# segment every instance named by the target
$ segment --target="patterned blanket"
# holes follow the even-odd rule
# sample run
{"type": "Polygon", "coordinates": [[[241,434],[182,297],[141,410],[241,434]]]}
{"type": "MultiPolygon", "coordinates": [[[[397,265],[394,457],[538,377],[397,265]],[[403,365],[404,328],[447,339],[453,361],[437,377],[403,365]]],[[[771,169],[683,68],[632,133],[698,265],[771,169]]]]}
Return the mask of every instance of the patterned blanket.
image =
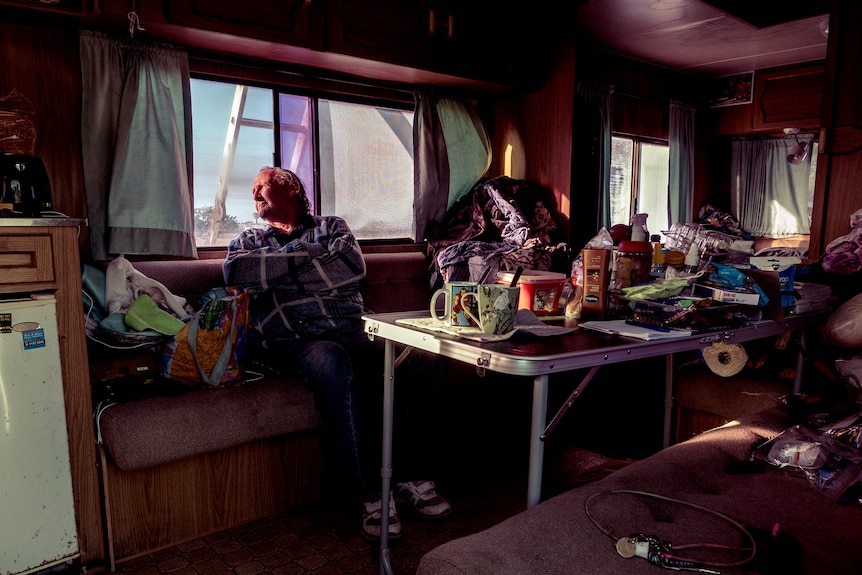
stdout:
{"type": "Polygon", "coordinates": [[[551,270],[568,248],[556,239],[557,224],[548,206],[555,201],[548,197],[548,191],[531,183],[502,176],[482,179],[449,209],[443,222],[435,222],[429,228],[429,246],[432,263],[431,287],[436,288],[445,281],[462,280],[477,281],[489,265],[492,275],[498,271],[511,271],[520,267],[537,270],[551,270]]]}

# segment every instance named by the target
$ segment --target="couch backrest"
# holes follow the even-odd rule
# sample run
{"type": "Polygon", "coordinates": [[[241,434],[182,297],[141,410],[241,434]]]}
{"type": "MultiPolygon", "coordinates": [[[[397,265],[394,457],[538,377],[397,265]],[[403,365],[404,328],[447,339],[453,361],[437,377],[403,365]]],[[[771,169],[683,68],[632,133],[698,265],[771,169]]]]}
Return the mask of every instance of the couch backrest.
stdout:
{"type": "MultiPolygon", "coordinates": [[[[372,312],[385,312],[427,309],[431,293],[429,285],[429,260],[423,252],[393,252],[389,253],[370,253],[364,255],[367,269],[363,295],[366,307],[372,312]]],[[[133,261],[133,266],[143,274],[162,283],[172,293],[185,297],[196,310],[201,296],[214,287],[224,285],[221,258],[177,261],[133,261]]]]}

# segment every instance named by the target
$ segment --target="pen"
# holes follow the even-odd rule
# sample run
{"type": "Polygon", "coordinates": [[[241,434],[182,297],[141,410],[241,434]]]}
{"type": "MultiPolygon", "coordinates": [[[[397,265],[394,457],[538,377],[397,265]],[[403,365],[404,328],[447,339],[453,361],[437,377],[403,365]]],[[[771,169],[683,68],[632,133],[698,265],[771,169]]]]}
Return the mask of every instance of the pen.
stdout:
{"type": "Polygon", "coordinates": [[[631,319],[625,319],[626,324],[651,329],[662,332],[671,332],[672,330],[668,328],[656,325],[649,324],[631,319]]]}

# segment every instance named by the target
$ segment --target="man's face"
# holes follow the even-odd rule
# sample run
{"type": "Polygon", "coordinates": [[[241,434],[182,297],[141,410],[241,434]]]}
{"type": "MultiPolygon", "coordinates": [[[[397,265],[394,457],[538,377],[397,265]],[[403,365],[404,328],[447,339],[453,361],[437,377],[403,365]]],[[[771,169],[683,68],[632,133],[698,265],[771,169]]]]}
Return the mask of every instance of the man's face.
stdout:
{"type": "Polygon", "coordinates": [[[265,221],[271,224],[278,223],[289,225],[293,225],[297,222],[298,212],[297,197],[298,189],[295,183],[280,184],[272,179],[274,173],[268,170],[259,173],[254,180],[252,191],[258,214],[265,221]]]}

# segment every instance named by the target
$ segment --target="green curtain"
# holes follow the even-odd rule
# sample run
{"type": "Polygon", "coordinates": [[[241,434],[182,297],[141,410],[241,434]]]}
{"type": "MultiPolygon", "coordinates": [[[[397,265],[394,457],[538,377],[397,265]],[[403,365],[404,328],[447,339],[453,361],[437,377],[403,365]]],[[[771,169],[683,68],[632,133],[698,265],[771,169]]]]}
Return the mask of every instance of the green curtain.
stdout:
{"type": "Polygon", "coordinates": [[[117,255],[140,254],[196,257],[191,177],[192,171],[191,118],[184,113],[190,106],[190,87],[187,54],[169,46],[136,40],[115,38],[93,31],[83,31],[79,34],[82,75],[82,127],[83,165],[91,249],[93,260],[105,260],[117,255]]]}
{"type": "Polygon", "coordinates": [[[573,221],[573,225],[592,231],[601,228],[610,229],[612,222],[610,192],[613,104],[613,86],[597,84],[579,79],[576,86],[576,105],[577,109],[576,128],[580,133],[576,138],[574,148],[575,156],[575,171],[580,173],[577,204],[582,207],[591,205],[590,196],[598,201],[595,214],[596,221],[573,221]]]}
{"type": "Polygon", "coordinates": [[[490,141],[485,128],[474,106],[471,102],[417,92],[413,131],[414,145],[414,189],[415,239],[423,242],[428,222],[443,220],[448,209],[474,186],[490,167],[491,159],[490,141]]]}
{"type": "MultiPolygon", "coordinates": [[[[809,198],[809,181],[812,157],[810,152],[801,164],[791,164],[787,160],[790,150],[798,145],[797,138],[758,138],[737,138],[732,141],[731,176],[731,211],[738,219],[742,229],[757,237],[780,238],[810,233],[809,198]]],[[[810,151],[815,138],[811,135],[799,135],[798,142],[805,142],[810,151]]]]}
{"type": "Polygon", "coordinates": [[[694,132],[695,106],[676,101],[670,101],[669,118],[669,136],[668,209],[668,224],[692,222],[693,218],[694,160],[695,137],[694,132]]]}

